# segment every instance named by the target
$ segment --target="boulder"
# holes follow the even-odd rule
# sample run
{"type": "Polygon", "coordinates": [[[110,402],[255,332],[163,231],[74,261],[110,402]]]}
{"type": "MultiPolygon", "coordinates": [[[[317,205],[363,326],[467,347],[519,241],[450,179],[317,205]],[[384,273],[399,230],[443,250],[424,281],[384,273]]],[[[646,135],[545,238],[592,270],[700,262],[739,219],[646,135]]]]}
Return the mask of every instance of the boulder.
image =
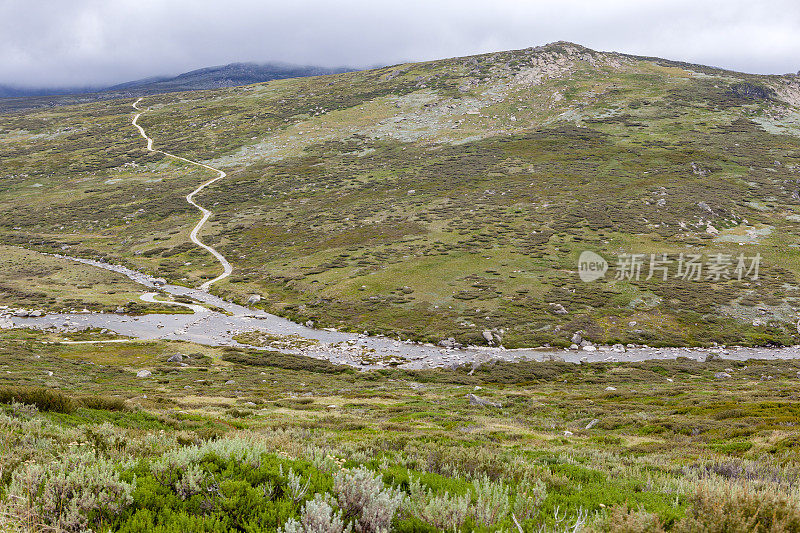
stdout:
{"type": "Polygon", "coordinates": [[[482,333],[483,338],[488,342],[491,343],[495,342],[494,341],[494,337],[491,331],[485,329],[482,333]]]}
{"type": "Polygon", "coordinates": [[[247,300],[247,303],[251,305],[259,302],[263,299],[260,295],[256,294],[250,294],[247,300]]]}
{"type": "Polygon", "coordinates": [[[495,407],[499,408],[503,406],[499,403],[483,398],[477,396],[473,394],[468,394],[467,398],[470,404],[474,406],[487,407],[495,407]]]}
{"type": "Polygon", "coordinates": [[[456,342],[455,338],[451,337],[447,338],[440,341],[439,341],[438,345],[445,348],[451,349],[455,349],[461,347],[461,345],[460,344],[456,342]]]}
{"type": "Polygon", "coordinates": [[[717,379],[724,379],[731,378],[731,374],[730,374],[726,372],[718,372],[714,374],[714,377],[717,379]]]}
{"type": "Polygon", "coordinates": [[[152,376],[152,375],[151,371],[144,369],[137,371],[136,377],[141,378],[148,378],[152,376]]]}
{"type": "Polygon", "coordinates": [[[179,363],[182,362],[183,358],[182,354],[174,354],[167,359],[167,362],[175,362],[179,363]]]}
{"type": "Polygon", "coordinates": [[[564,315],[569,314],[567,310],[562,304],[558,303],[550,303],[550,311],[555,314],[560,315],[564,315]]]}
{"type": "Polygon", "coordinates": [[[0,318],[0,329],[10,329],[14,327],[14,325],[11,319],[7,318],[0,318]]]}
{"type": "Polygon", "coordinates": [[[600,421],[597,419],[593,419],[586,425],[585,429],[591,429],[600,421]]]}
{"type": "Polygon", "coordinates": [[[574,344],[579,345],[581,344],[583,340],[582,333],[580,332],[576,332],[572,335],[571,342],[574,344]]]}

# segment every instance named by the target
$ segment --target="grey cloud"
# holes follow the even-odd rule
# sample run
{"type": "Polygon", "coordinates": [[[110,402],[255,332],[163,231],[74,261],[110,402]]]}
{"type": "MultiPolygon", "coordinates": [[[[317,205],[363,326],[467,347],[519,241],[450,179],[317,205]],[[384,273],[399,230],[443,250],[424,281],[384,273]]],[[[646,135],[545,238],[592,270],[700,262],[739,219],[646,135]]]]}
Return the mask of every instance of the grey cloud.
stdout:
{"type": "Polygon", "coordinates": [[[531,0],[456,1],[302,0],[294,2],[269,0],[0,0],[0,84],[57,86],[109,84],[157,74],[173,74],[195,68],[238,61],[279,61],[330,66],[364,66],[441,58],[538,45],[557,40],[570,40],[593,48],[677,59],[758,73],[782,73],[800,70],[800,5],[794,0],[750,1],[682,0],[531,0]]]}

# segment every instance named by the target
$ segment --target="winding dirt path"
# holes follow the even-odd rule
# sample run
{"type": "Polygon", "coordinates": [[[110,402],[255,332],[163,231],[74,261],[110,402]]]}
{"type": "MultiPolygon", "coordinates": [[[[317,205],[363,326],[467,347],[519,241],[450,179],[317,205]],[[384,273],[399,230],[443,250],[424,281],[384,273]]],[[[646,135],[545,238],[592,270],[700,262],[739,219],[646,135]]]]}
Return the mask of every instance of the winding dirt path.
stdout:
{"type": "Polygon", "coordinates": [[[137,106],[143,98],[139,98],[132,105],[137,112],[132,119],[132,125],[137,128],[140,134],[147,142],[147,150],[161,153],[169,157],[216,172],[218,176],[203,183],[186,196],[186,201],[202,213],[202,217],[192,230],[189,235],[192,242],[211,253],[223,267],[223,273],[216,277],[203,283],[199,288],[207,292],[212,284],[229,276],[232,272],[232,266],[223,255],[214,248],[205,244],[199,239],[198,234],[201,228],[211,216],[212,212],[198,204],[194,200],[195,195],[208,186],[224,178],[227,174],[223,171],[205,164],[175,155],[162,150],[153,149],[153,139],[148,136],[142,126],[138,125],[138,120],[143,110],[137,106]]]}

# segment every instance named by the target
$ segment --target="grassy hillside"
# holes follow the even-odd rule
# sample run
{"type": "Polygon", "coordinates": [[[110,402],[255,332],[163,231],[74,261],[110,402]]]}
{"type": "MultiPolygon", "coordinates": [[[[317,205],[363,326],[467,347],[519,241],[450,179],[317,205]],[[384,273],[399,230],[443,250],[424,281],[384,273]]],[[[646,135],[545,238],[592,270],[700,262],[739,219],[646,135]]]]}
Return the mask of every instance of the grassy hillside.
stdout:
{"type": "Polygon", "coordinates": [[[0,332],[0,527],[4,531],[274,531],[293,520],[314,515],[308,502],[327,494],[328,513],[367,531],[481,531],[516,530],[515,519],[525,531],[776,531],[796,531],[800,524],[797,489],[798,415],[796,397],[800,390],[797,361],[656,361],[626,364],[496,363],[476,368],[412,372],[393,370],[365,373],[308,358],[160,341],[110,345],[43,344],[47,334],[15,330],[0,332]],[[137,378],[143,368],[153,374],[137,378]],[[167,361],[179,352],[182,361],[167,361]]]}
{"type": "MultiPolygon", "coordinates": [[[[573,332],[581,329],[591,341],[662,345],[797,343],[800,197],[800,86],[795,77],[755,76],[662,60],[596,52],[567,42],[544,47],[204,92],[146,97],[141,122],[160,148],[221,167],[230,175],[197,197],[215,213],[203,237],[230,258],[235,273],[213,289],[239,300],[256,291],[267,310],[320,325],[434,341],[453,336],[461,342],[485,343],[482,331],[489,330],[507,347],[547,344],[568,345],[573,332]],[[671,276],[614,280],[614,264],[625,254],[680,254],[761,256],[759,279],[688,281],[671,276]],[[584,249],[597,252],[613,265],[604,280],[584,284],[577,275],[577,258],[584,249]]],[[[188,243],[187,234],[198,215],[182,198],[208,175],[146,151],[130,122],[130,102],[121,100],[0,116],[0,239],[5,243],[111,258],[192,286],[219,273],[213,258],[188,243]]]]}

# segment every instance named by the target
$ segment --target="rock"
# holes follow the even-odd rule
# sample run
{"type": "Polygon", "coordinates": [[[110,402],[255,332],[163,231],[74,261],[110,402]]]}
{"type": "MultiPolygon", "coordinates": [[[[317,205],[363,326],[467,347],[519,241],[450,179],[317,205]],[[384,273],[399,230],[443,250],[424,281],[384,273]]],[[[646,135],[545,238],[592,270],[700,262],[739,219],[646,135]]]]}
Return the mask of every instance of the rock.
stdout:
{"type": "Polygon", "coordinates": [[[616,388],[612,386],[609,386],[605,388],[605,391],[614,391],[618,390],[616,388]]]}
{"type": "Polygon", "coordinates": [[[44,313],[40,310],[33,310],[35,311],[31,311],[29,314],[30,317],[39,317],[43,316],[44,313]]]}
{"type": "Polygon", "coordinates": [[[119,314],[123,314],[127,311],[126,310],[125,308],[120,306],[115,309],[114,313],[119,314]]]}
{"type": "Polygon", "coordinates": [[[455,349],[461,347],[461,345],[460,344],[456,342],[455,338],[451,337],[450,338],[444,339],[440,341],[439,341],[438,345],[445,348],[451,349],[455,349]]]}
{"type": "Polygon", "coordinates": [[[571,431],[565,430],[564,432],[564,436],[567,437],[573,436],[573,433],[571,431]]]}
{"type": "Polygon", "coordinates": [[[585,429],[592,429],[599,421],[599,419],[593,419],[586,425],[585,429]]]}
{"type": "Polygon", "coordinates": [[[617,343],[619,344],[615,344],[612,346],[612,350],[616,352],[622,353],[626,352],[626,349],[624,345],[617,343]]]}
{"type": "Polygon", "coordinates": [[[483,407],[495,407],[499,408],[503,406],[499,403],[487,399],[481,398],[473,394],[469,394],[466,396],[469,401],[471,405],[483,407]]]}
{"type": "Polygon", "coordinates": [[[167,282],[165,278],[153,278],[152,282],[154,286],[159,287],[166,285],[167,282]]]}
{"type": "Polygon", "coordinates": [[[562,304],[558,303],[550,303],[550,311],[555,314],[560,315],[564,315],[569,314],[567,310],[562,304]]]}
{"type": "Polygon", "coordinates": [[[731,377],[731,374],[730,374],[726,372],[718,372],[714,374],[714,377],[717,379],[726,379],[731,377]]]}
{"type": "Polygon", "coordinates": [[[313,328],[314,326],[314,321],[310,320],[309,320],[305,322],[305,326],[309,328],[313,328]]]}
{"type": "Polygon", "coordinates": [[[579,345],[582,343],[583,339],[581,332],[576,332],[572,335],[571,342],[574,344],[579,345]]]}
{"type": "Polygon", "coordinates": [[[578,350],[581,348],[578,345],[573,343],[573,344],[570,345],[569,349],[572,350],[578,350]]]}
{"type": "Polygon", "coordinates": [[[251,305],[260,302],[262,298],[260,295],[256,294],[250,294],[247,300],[247,303],[251,305]]]}
{"type": "Polygon", "coordinates": [[[143,370],[139,370],[136,375],[139,378],[148,378],[152,376],[152,375],[151,371],[144,369],[143,370]]]}
{"type": "Polygon", "coordinates": [[[494,341],[494,337],[491,331],[485,329],[482,333],[483,338],[488,342],[491,343],[495,342],[494,341]]]}
{"type": "Polygon", "coordinates": [[[175,362],[179,363],[182,362],[183,358],[182,354],[177,354],[170,356],[167,360],[167,362],[175,362]]]}
{"type": "Polygon", "coordinates": [[[0,329],[10,329],[14,327],[14,325],[11,319],[5,318],[0,318],[0,329]]]}
{"type": "Polygon", "coordinates": [[[584,351],[593,352],[597,350],[598,349],[594,346],[590,344],[583,346],[582,349],[584,351]]]}
{"type": "Polygon", "coordinates": [[[225,385],[231,385],[235,384],[235,381],[233,380],[229,380],[225,382],[225,385]]]}

